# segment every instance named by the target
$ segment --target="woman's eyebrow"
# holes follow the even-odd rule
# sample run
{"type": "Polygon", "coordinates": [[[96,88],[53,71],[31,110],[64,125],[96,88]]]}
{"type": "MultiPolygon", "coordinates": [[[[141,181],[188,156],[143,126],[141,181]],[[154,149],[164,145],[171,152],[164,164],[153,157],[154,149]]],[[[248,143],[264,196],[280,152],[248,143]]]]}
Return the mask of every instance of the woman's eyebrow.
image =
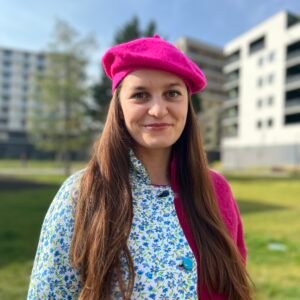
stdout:
{"type": "Polygon", "coordinates": [[[183,86],[182,83],[178,82],[175,82],[167,84],[164,86],[169,88],[172,87],[177,87],[175,86],[182,87],[183,86]]]}
{"type": "MultiPolygon", "coordinates": [[[[183,84],[179,82],[170,82],[172,83],[168,83],[163,86],[163,88],[181,87],[183,87],[183,84]]],[[[130,87],[130,90],[133,91],[143,91],[147,90],[147,87],[140,85],[136,86],[134,86],[130,87]]]]}
{"type": "Polygon", "coordinates": [[[142,86],[134,86],[130,87],[130,90],[133,91],[143,91],[147,89],[146,87],[142,86]]]}

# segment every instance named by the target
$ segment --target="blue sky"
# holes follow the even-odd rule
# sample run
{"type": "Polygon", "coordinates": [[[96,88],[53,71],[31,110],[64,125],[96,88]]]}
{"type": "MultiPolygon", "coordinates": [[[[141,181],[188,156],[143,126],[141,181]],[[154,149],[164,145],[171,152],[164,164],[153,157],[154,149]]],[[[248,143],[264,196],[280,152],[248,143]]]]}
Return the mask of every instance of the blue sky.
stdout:
{"type": "Polygon", "coordinates": [[[222,46],[237,36],[271,16],[282,10],[287,10],[300,14],[300,0],[294,0],[187,0],[81,0],[55,0],[45,1],[29,0],[25,1],[19,0],[7,0],[0,3],[0,47],[9,47],[27,50],[41,50],[46,47],[52,33],[55,19],[59,18],[67,21],[82,34],[94,33],[99,45],[96,56],[100,58],[105,49],[112,43],[114,33],[135,15],[138,16],[142,29],[151,19],[156,22],[159,33],[172,42],[184,35],[204,41],[214,45],[222,46]]]}

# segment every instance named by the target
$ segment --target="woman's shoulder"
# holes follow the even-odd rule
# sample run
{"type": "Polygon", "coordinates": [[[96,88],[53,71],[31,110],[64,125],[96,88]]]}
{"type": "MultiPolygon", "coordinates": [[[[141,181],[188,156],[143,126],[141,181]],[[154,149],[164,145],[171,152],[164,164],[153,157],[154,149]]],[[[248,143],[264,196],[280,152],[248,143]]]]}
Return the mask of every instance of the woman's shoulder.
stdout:
{"type": "Polygon", "coordinates": [[[81,169],[83,170],[80,170],[71,175],[67,178],[65,180],[62,184],[60,188],[59,192],[62,191],[66,191],[71,192],[79,189],[80,182],[83,175],[85,171],[85,169],[81,169]]]}

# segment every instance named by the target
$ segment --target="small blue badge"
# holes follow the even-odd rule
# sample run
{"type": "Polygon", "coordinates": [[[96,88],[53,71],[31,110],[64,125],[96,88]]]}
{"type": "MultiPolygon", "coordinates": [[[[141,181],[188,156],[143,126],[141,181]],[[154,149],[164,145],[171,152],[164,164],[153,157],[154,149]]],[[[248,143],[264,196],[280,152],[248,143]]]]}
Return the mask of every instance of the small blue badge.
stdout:
{"type": "Polygon", "coordinates": [[[191,271],[193,267],[193,263],[192,259],[188,258],[189,257],[184,257],[182,261],[182,264],[185,270],[190,271],[191,271]]]}

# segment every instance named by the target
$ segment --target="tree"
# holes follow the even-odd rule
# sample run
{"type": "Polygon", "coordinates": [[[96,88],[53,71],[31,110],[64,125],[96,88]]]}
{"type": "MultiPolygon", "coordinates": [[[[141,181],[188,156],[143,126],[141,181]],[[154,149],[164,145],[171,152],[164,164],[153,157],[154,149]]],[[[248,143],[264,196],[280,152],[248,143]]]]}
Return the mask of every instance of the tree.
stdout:
{"type": "MultiPolygon", "coordinates": [[[[91,110],[90,113],[95,120],[99,120],[104,121],[106,117],[107,113],[108,106],[110,102],[112,96],[111,91],[111,82],[103,72],[101,77],[100,82],[92,86],[92,92],[96,105],[96,109],[91,110]]],[[[139,22],[137,17],[133,17],[133,19],[126,24],[116,33],[113,44],[117,44],[126,42],[137,38],[149,36],[153,36],[156,32],[156,25],[154,21],[150,21],[143,32],[140,28],[139,22]]]]}
{"type": "Polygon", "coordinates": [[[87,54],[92,50],[95,45],[94,39],[90,36],[80,38],[77,32],[70,25],[63,21],[57,21],[52,40],[45,54],[46,65],[45,70],[37,75],[35,81],[34,100],[31,106],[29,129],[31,138],[36,147],[42,150],[53,151],[59,155],[64,161],[65,173],[69,176],[71,165],[71,153],[79,149],[88,143],[90,130],[89,129],[90,123],[86,116],[87,105],[86,100],[88,90],[85,81],[86,76],[87,54]]]}

